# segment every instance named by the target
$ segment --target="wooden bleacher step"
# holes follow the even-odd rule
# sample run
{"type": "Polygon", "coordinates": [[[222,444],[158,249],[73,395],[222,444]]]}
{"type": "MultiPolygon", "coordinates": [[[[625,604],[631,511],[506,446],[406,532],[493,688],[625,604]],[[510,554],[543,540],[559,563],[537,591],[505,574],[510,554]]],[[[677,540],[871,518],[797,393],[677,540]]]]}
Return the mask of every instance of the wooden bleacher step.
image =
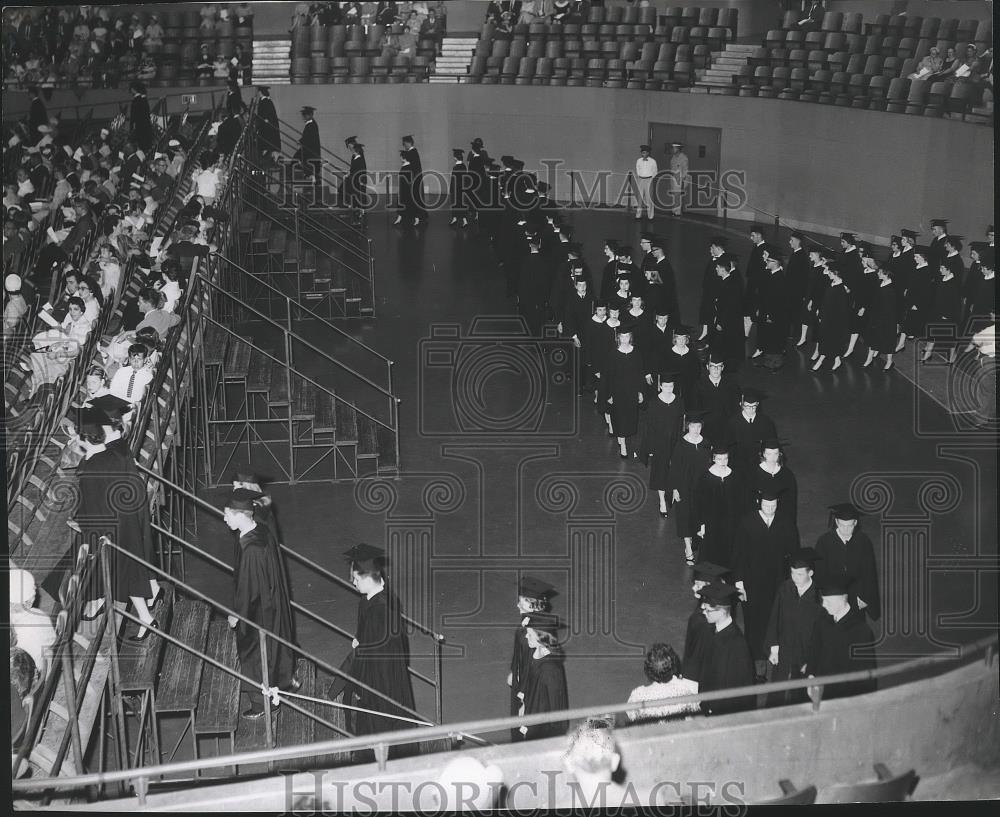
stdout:
{"type": "MultiPolygon", "coordinates": [[[[275,736],[276,746],[283,747],[301,745],[315,742],[316,721],[294,710],[283,702],[278,709],[275,736]]],[[[324,690],[317,690],[315,663],[299,657],[294,673],[302,685],[296,694],[312,697],[323,697],[324,690]]],[[[278,772],[288,770],[304,770],[314,767],[315,759],[308,757],[296,759],[282,760],[273,764],[273,771],[278,772]]],[[[332,708],[296,699],[295,702],[307,710],[326,720],[330,720],[332,708]]]]}
{"type": "Polygon", "coordinates": [[[223,376],[226,381],[237,381],[246,379],[249,371],[251,352],[251,338],[234,338],[230,341],[223,369],[223,376]]]}
{"type": "MultiPolygon", "coordinates": [[[[240,685],[238,679],[207,663],[204,668],[195,718],[195,734],[199,736],[228,737],[231,745],[221,750],[226,753],[235,747],[235,736],[240,718],[240,685]]],[[[237,650],[235,632],[230,629],[226,618],[215,618],[209,625],[204,653],[225,666],[233,668],[237,667],[237,650]]],[[[221,770],[220,774],[225,774],[225,770],[221,770]]]]}
{"type": "Polygon", "coordinates": [[[247,393],[268,393],[271,386],[272,360],[268,355],[273,355],[273,350],[260,350],[256,348],[251,348],[247,380],[247,393]]]}
{"type": "Polygon", "coordinates": [[[271,231],[268,241],[268,250],[272,256],[277,256],[280,258],[284,256],[288,239],[288,234],[286,230],[275,226],[271,231]]]}
{"type": "Polygon", "coordinates": [[[247,209],[240,214],[239,221],[239,230],[241,234],[243,234],[245,239],[249,238],[253,231],[255,222],[255,213],[252,209],[247,209]]]}
{"type": "Polygon", "coordinates": [[[358,431],[357,412],[353,406],[339,399],[335,405],[335,438],[338,445],[355,445],[358,441],[358,431]]]}
{"type": "Polygon", "coordinates": [[[222,327],[212,323],[205,328],[204,341],[203,361],[205,366],[221,365],[225,359],[229,335],[222,327]]]}
{"type": "Polygon", "coordinates": [[[251,253],[266,253],[268,250],[269,240],[271,229],[271,221],[266,218],[262,218],[254,224],[251,245],[251,253]]]}
{"type": "Polygon", "coordinates": [[[324,391],[318,391],[316,401],[316,409],[313,427],[314,432],[325,434],[335,434],[336,430],[335,407],[337,402],[335,398],[331,393],[324,391]]]}
{"type": "Polygon", "coordinates": [[[287,406],[289,403],[289,392],[287,374],[287,367],[278,361],[271,361],[270,374],[270,383],[268,391],[268,403],[272,406],[287,406]]]}
{"type": "Polygon", "coordinates": [[[315,249],[307,245],[303,250],[302,255],[302,259],[300,267],[300,272],[315,272],[317,269],[317,253],[315,249]]]}
{"type": "MultiPolygon", "coordinates": [[[[153,633],[140,643],[125,639],[119,649],[119,661],[121,676],[121,686],[123,690],[146,689],[154,689],[167,642],[153,633]]],[[[162,584],[163,595],[152,612],[157,619],[161,628],[170,633],[171,628],[174,593],[172,585],[162,584]]],[[[126,625],[126,634],[137,632],[139,625],[129,621],[126,625]]]]}
{"type": "Polygon", "coordinates": [[[292,378],[291,391],[292,419],[303,420],[311,419],[315,416],[317,391],[314,384],[297,375],[292,378]]]}
{"type": "Polygon", "coordinates": [[[357,459],[370,458],[374,458],[378,456],[376,423],[372,418],[358,412],[357,417],[358,438],[357,455],[357,459]]]}
{"type": "Polygon", "coordinates": [[[397,437],[393,430],[387,426],[379,424],[376,429],[376,441],[378,453],[378,471],[398,471],[398,460],[397,437]]]}

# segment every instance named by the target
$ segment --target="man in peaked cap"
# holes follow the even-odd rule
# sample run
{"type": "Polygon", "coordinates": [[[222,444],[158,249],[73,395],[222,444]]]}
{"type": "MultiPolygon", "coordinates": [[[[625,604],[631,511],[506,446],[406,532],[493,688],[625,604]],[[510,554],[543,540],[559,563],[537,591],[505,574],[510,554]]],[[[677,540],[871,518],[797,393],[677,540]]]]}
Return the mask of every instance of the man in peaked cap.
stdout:
{"type": "Polygon", "coordinates": [[[649,144],[642,144],[639,149],[640,154],[635,163],[635,171],[637,191],[636,213],[635,220],[642,220],[644,211],[649,220],[653,220],[654,212],[652,194],[653,179],[658,174],[658,168],[656,160],[652,158],[649,144]]]}
{"type": "Polygon", "coordinates": [[[670,145],[671,153],[669,163],[670,190],[672,201],[672,215],[679,216],[682,212],[685,188],[689,175],[689,161],[684,149],[683,143],[675,142],[670,145]]]}
{"type": "MultiPolygon", "coordinates": [[[[734,586],[714,581],[700,590],[702,613],[713,629],[699,683],[699,693],[713,692],[726,689],[753,685],[754,681],[754,668],[750,651],[743,633],[733,619],[733,609],[738,600],[739,592],[734,586]]],[[[754,708],[756,699],[752,696],[701,702],[702,711],[708,715],[736,712],[754,708]]]]}
{"type": "MultiPolygon", "coordinates": [[[[876,669],[876,661],[872,648],[875,638],[862,613],[853,606],[850,600],[851,594],[847,585],[839,579],[829,577],[820,586],[821,603],[826,614],[819,616],[807,665],[808,678],[876,669]]],[[[829,699],[867,693],[875,690],[878,682],[874,679],[863,679],[858,681],[829,684],[823,688],[823,699],[829,699]]]]}
{"type": "MultiPolygon", "coordinates": [[[[233,610],[239,615],[229,617],[229,626],[235,629],[241,672],[255,681],[256,685],[242,684],[250,705],[240,713],[248,719],[260,719],[265,712],[261,688],[262,680],[259,630],[252,623],[290,642],[295,638],[287,579],[276,544],[266,526],[258,524],[254,517],[255,503],[263,494],[244,488],[237,488],[227,501],[223,513],[224,523],[239,535],[239,555],[235,565],[233,610]]],[[[300,685],[294,674],[295,656],[290,646],[268,638],[267,649],[267,686],[295,691],[300,685]]]]}
{"type": "Polygon", "coordinates": [[[873,621],[879,619],[881,615],[879,582],[873,545],[869,537],[858,528],[861,514],[852,503],[841,503],[830,506],[834,527],[820,536],[816,542],[815,549],[822,561],[817,565],[817,579],[820,585],[835,580],[844,584],[848,590],[852,606],[868,614],[873,621]]]}
{"type": "MultiPolygon", "coordinates": [[[[818,588],[813,579],[816,564],[821,559],[814,548],[800,548],[790,555],[788,562],[790,577],[784,580],[779,587],[772,606],[764,640],[768,650],[768,661],[772,668],[770,681],[775,682],[803,678],[814,646],[820,619],[826,615],[822,607],[818,588]]],[[[801,702],[807,699],[806,689],[771,693],[767,699],[767,706],[778,706],[801,702]]]]}

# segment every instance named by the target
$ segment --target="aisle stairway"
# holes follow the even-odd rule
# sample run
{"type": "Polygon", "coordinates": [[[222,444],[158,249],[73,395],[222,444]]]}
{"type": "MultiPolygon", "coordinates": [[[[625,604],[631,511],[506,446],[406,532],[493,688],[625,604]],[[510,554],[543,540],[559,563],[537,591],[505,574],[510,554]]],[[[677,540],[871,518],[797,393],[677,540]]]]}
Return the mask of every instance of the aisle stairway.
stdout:
{"type": "Polygon", "coordinates": [[[724,51],[718,52],[713,52],[709,68],[696,71],[695,89],[703,89],[708,93],[730,93],[734,95],[738,94],[738,89],[734,82],[740,68],[745,66],[756,47],[751,44],[742,44],[728,43],[724,51]]]}
{"type": "Polygon", "coordinates": [[[476,36],[446,36],[442,42],[441,53],[436,59],[428,82],[435,83],[454,83],[463,82],[462,78],[467,76],[478,39],[476,36]]]}
{"type": "Polygon", "coordinates": [[[290,58],[291,44],[291,39],[280,39],[278,40],[254,40],[252,54],[253,60],[252,77],[254,85],[285,85],[290,84],[290,72],[291,62],[290,58]]]}

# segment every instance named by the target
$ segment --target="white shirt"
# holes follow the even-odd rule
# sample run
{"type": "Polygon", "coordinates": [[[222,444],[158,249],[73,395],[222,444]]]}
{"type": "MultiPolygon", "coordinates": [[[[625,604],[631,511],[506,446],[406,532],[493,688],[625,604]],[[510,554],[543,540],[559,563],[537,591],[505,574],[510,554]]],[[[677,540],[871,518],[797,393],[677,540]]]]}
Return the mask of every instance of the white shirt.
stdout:
{"type": "Polygon", "coordinates": [[[212,170],[202,170],[196,177],[197,194],[205,198],[210,198],[214,200],[218,183],[218,177],[216,172],[212,170]]]}
{"type": "Polygon", "coordinates": [[[109,387],[109,392],[113,395],[134,404],[138,403],[143,399],[146,390],[153,377],[153,372],[145,367],[136,370],[130,365],[119,369],[112,378],[109,387]],[[130,382],[132,386],[130,394],[129,389],[130,382]],[[133,373],[136,377],[132,380],[133,373]]]}
{"type": "Polygon", "coordinates": [[[641,157],[636,160],[636,175],[641,178],[649,178],[655,176],[659,170],[656,161],[652,157],[644,158],[641,157]]]}

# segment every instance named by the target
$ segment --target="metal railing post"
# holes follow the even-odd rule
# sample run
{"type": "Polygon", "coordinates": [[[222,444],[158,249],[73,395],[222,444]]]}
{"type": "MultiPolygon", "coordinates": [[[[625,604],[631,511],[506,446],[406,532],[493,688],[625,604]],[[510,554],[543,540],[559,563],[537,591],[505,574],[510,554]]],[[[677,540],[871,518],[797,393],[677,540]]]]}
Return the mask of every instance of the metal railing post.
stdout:
{"type": "Polygon", "coordinates": [[[438,724],[443,723],[443,664],[442,645],[440,639],[434,638],[435,650],[435,679],[436,685],[435,689],[436,705],[436,720],[438,724]]]}
{"type": "MultiPolygon", "coordinates": [[[[260,658],[261,662],[261,678],[262,687],[266,689],[270,689],[270,680],[268,670],[267,649],[266,636],[263,630],[258,630],[260,658]]],[[[270,694],[264,693],[263,697],[266,743],[269,747],[274,745],[274,739],[272,722],[271,717],[272,714],[270,694]]]]}

